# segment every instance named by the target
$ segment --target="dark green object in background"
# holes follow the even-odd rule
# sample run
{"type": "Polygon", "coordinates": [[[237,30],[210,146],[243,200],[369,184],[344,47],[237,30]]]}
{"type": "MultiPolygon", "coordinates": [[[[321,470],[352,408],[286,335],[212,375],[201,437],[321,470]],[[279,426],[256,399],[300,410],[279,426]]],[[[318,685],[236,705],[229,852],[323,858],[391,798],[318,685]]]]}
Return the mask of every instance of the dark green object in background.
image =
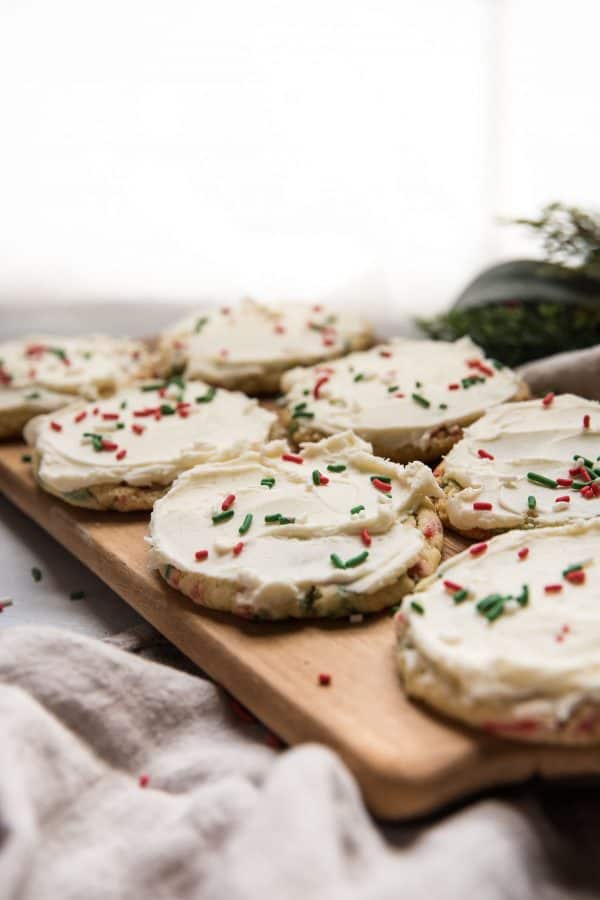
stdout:
{"type": "Polygon", "coordinates": [[[516,260],[493,266],[483,272],[468,285],[449,312],[428,320],[419,320],[419,325],[431,338],[450,341],[467,334],[492,357],[512,366],[565,350],[585,348],[600,343],[600,217],[577,209],[552,204],[543,210],[540,220],[516,220],[537,230],[542,238],[547,260],[516,260]]]}

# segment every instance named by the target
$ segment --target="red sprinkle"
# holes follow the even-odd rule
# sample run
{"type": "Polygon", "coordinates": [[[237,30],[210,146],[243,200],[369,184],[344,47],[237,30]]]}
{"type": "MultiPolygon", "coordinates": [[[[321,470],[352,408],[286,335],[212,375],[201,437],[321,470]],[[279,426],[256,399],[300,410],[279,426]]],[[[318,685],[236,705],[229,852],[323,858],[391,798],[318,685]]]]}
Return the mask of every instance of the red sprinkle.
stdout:
{"type": "Polygon", "coordinates": [[[386,482],[382,481],[378,478],[374,478],[371,483],[376,489],[382,492],[386,493],[390,493],[392,489],[392,486],[386,482]]]}
{"type": "Polygon", "coordinates": [[[371,546],[372,542],[372,538],[367,529],[365,528],[361,533],[361,538],[364,545],[368,547],[371,546]]]}
{"type": "Polygon", "coordinates": [[[97,415],[99,412],[99,407],[95,407],[93,410],[93,415],[97,415]]]}
{"type": "Polygon", "coordinates": [[[573,479],[568,478],[557,478],[556,481],[559,486],[567,487],[571,487],[573,483],[573,479]]]}
{"type": "Polygon", "coordinates": [[[326,346],[331,346],[335,344],[335,340],[332,336],[324,335],[323,338],[323,344],[326,346]]]}
{"type": "Polygon", "coordinates": [[[140,435],[144,432],[145,429],[142,425],[135,423],[132,426],[132,430],[135,434],[140,435]]]}
{"type": "Polygon", "coordinates": [[[221,508],[224,511],[228,510],[234,503],[237,497],[233,494],[228,494],[222,503],[221,508]]]}
{"type": "Polygon", "coordinates": [[[487,543],[483,542],[483,543],[476,544],[471,547],[469,551],[471,555],[476,556],[481,554],[485,552],[488,547],[487,543]]]}
{"type": "Polygon", "coordinates": [[[275,333],[280,334],[281,334],[285,333],[286,329],[285,328],[282,324],[279,323],[275,325],[274,329],[275,333]]]}
{"type": "Polygon", "coordinates": [[[549,584],[544,587],[544,591],[547,593],[556,593],[561,592],[563,588],[562,584],[549,584]]]}
{"type": "Polygon", "coordinates": [[[196,561],[202,561],[206,560],[209,554],[208,555],[208,550],[199,550],[195,552],[195,557],[196,561]]]}
{"type": "Polygon", "coordinates": [[[451,383],[449,384],[448,385],[448,390],[458,390],[460,389],[460,385],[457,383],[451,383]]]}
{"type": "Polygon", "coordinates": [[[329,483],[330,479],[326,476],[321,473],[319,473],[319,482],[321,486],[325,486],[329,483]]]}
{"type": "Polygon", "coordinates": [[[567,495],[562,495],[555,498],[555,502],[562,502],[569,503],[571,498],[567,495]]]}
{"type": "Polygon", "coordinates": [[[57,432],[61,432],[62,430],[62,425],[59,423],[55,421],[50,421],[50,425],[53,430],[57,432]]]}
{"type": "Polygon", "coordinates": [[[102,439],[102,449],[106,451],[114,451],[118,449],[118,444],[106,439],[102,439]]]}
{"type": "Polygon", "coordinates": [[[569,469],[569,474],[572,476],[577,476],[580,472],[580,467],[573,467],[569,469]]]}
{"type": "Polygon", "coordinates": [[[329,381],[329,376],[325,375],[319,378],[315,384],[313,391],[313,396],[316,400],[320,398],[320,390],[323,385],[329,381]]]}
{"type": "Polygon", "coordinates": [[[233,548],[233,555],[237,556],[241,553],[244,546],[244,543],[240,541],[233,548]]]}
{"type": "Polygon", "coordinates": [[[298,464],[302,464],[304,461],[302,457],[298,455],[289,453],[284,453],[281,458],[284,461],[292,462],[298,464]]]}
{"type": "Polygon", "coordinates": [[[588,429],[590,428],[591,421],[589,413],[583,416],[583,428],[587,430],[588,429]]]}
{"type": "Polygon", "coordinates": [[[330,685],[331,681],[331,675],[327,673],[320,673],[318,677],[318,682],[320,686],[326,686],[330,685]]]}
{"type": "Polygon", "coordinates": [[[528,547],[522,547],[518,552],[518,558],[523,560],[524,559],[528,556],[530,551],[528,547]]]}
{"type": "Polygon", "coordinates": [[[102,418],[105,420],[116,420],[120,417],[118,413],[102,413],[102,418]]]}
{"type": "Polygon", "coordinates": [[[592,485],[588,485],[587,487],[581,489],[580,494],[586,499],[593,499],[595,495],[592,485]]]}
{"type": "Polygon", "coordinates": [[[399,398],[404,398],[406,394],[402,393],[399,392],[394,394],[394,397],[399,398]]]}
{"type": "Polygon", "coordinates": [[[165,387],[163,387],[159,389],[158,393],[159,397],[163,398],[165,397],[167,392],[167,388],[165,387]]]}
{"type": "Polygon", "coordinates": [[[383,350],[383,349],[379,351],[379,355],[382,357],[386,358],[390,358],[392,356],[392,352],[388,350],[383,350]]]}
{"type": "Polygon", "coordinates": [[[484,449],[478,449],[478,456],[483,459],[485,459],[494,460],[494,456],[484,449]]]}
{"type": "Polygon", "coordinates": [[[457,583],[450,580],[444,580],[443,583],[444,587],[453,593],[454,593],[463,589],[461,585],[457,583]]]}
{"type": "Polygon", "coordinates": [[[473,503],[473,510],[493,510],[493,505],[491,502],[483,501],[478,501],[473,503]]]}
{"type": "Polygon", "coordinates": [[[316,305],[313,305],[312,309],[314,312],[318,312],[322,311],[323,307],[319,304],[314,304],[316,305]]]}
{"type": "Polygon", "coordinates": [[[582,466],[579,470],[579,474],[582,479],[583,480],[589,482],[593,481],[592,480],[591,476],[587,470],[587,469],[582,466]]]}
{"type": "Polygon", "coordinates": [[[75,423],[79,423],[83,421],[87,416],[87,412],[85,411],[81,411],[80,413],[75,416],[74,421],[75,423]]]}
{"type": "Polygon", "coordinates": [[[542,401],[542,406],[547,407],[551,405],[555,397],[555,396],[554,392],[548,392],[542,401]]]}
{"type": "Polygon", "coordinates": [[[189,409],[183,407],[178,409],[178,414],[181,418],[185,418],[189,417],[190,411],[189,413],[189,409]]]}
{"type": "Polygon", "coordinates": [[[120,460],[124,459],[127,453],[127,449],[121,449],[116,455],[116,459],[120,461],[120,460]]]}
{"type": "Polygon", "coordinates": [[[144,773],[139,776],[139,787],[144,788],[148,786],[150,780],[149,775],[144,773]]]}
{"type": "Polygon", "coordinates": [[[479,371],[489,377],[494,376],[494,371],[490,367],[483,363],[479,363],[477,367],[479,371]]]}
{"type": "Polygon", "coordinates": [[[586,575],[585,571],[581,569],[582,570],[576,570],[569,572],[564,576],[570,583],[574,584],[579,585],[584,583],[586,579],[586,575]]]}

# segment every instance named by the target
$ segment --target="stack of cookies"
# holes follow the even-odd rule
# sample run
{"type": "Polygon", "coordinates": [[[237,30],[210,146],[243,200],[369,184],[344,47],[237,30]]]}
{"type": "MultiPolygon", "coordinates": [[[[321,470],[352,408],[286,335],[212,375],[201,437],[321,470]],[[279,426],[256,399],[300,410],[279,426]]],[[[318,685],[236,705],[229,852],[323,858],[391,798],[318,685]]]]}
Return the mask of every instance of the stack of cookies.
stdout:
{"type": "Polygon", "coordinates": [[[486,357],[469,338],[450,343],[395,338],[378,344],[369,325],[358,316],[317,305],[269,306],[246,300],[240,306],[191,315],[162,333],[153,352],[134,342],[94,336],[71,339],[38,335],[0,346],[0,436],[11,437],[22,429],[33,450],[34,473],[42,488],[72,505],[123,512],[152,509],[148,540],[150,564],[168,584],[204,606],[256,620],[363,616],[393,606],[399,668],[406,691],[446,714],[499,735],[546,742],[583,743],[600,740],[600,672],[595,662],[595,642],[600,633],[600,405],[571,395],[533,399],[516,372],[486,357]],[[441,565],[444,525],[477,542],[441,565]]]}

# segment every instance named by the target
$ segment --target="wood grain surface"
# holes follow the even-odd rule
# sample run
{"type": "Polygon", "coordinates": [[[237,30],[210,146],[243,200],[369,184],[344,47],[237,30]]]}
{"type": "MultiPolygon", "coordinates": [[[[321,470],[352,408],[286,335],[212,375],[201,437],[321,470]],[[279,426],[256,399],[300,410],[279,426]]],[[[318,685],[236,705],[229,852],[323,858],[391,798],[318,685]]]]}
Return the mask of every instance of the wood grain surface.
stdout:
{"type": "MultiPolygon", "coordinates": [[[[28,465],[21,461],[22,444],[0,446],[0,491],[98,575],[131,606],[290,745],[317,740],[336,750],[355,774],[371,812],[383,818],[407,818],[423,814],[483,788],[524,780],[536,774],[552,777],[600,774],[599,749],[568,749],[531,746],[476,733],[428,712],[404,695],[395,670],[393,625],[388,614],[365,619],[362,623],[274,624],[244,622],[228,615],[205,611],[172,589],[147,568],[145,538],[148,514],[109,514],[75,509],[38,489],[28,465]],[[332,681],[328,688],[317,685],[319,672],[331,673],[332,681]]],[[[466,545],[461,537],[446,535],[446,556],[457,552],[466,545]]]]}

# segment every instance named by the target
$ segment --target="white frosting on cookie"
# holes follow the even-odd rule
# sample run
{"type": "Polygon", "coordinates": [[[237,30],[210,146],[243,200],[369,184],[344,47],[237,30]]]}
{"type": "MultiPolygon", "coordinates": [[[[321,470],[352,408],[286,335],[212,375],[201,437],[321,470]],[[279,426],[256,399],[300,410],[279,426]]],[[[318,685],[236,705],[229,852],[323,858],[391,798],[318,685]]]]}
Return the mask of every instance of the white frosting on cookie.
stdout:
{"type": "Polygon", "coordinates": [[[441,710],[494,730],[534,737],[539,724],[563,723],[582,701],[600,703],[600,520],[532,531],[514,531],[492,539],[479,554],[466,551],[448,561],[413,595],[405,599],[396,619],[399,641],[399,661],[408,693],[423,698],[441,710]],[[466,598],[455,601],[459,587],[469,592],[466,598]],[[578,574],[568,572],[569,567],[583,565],[578,574]],[[493,595],[500,595],[493,606],[493,595]]]}
{"type": "Polygon", "coordinates": [[[301,599],[312,586],[338,585],[352,594],[369,594],[397,581],[420,556],[425,540],[411,516],[430,497],[439,496],[439,489],[429,469],[417,461],[404,467],[373,456],[370,446],[349,432],[303,447],[302,454],[290,457],[286,442],[274,440],[259,452],[249,452],[232,461],[211,463],[197,467],[181,476],[166,495],[155,504],[150,528],[151,558],[154,567],[174,566],[181,572],[217,579],[235,587],[238,604],[250,607],[274,607],[301,599]],[[373,475],[389,480],[389,489],[382,491],[387,481],[372,482],[373,475]],[[206,558],[196,560],[197,551],[207,551],[206,558]]]}
{"type": "Polygon", "coordinates": [[[490,411],[465,431],[463,439],[455,445],[445,458],[443,483],[453,482],[463,488],[455,492],[450,484],[447,505],[447,513],[450,523],[459,530],[483,529],[488,530],[519,527],[524,525],[541,526],[563,524],[575,518],[590,518],[600,515],[600,497],[594,496],[593,489],[581,491],[576,487],[587,483],[588,475],[591,479],[600,477],[600,404],[572,395],[550,396],[546,399],[506,404],[490,411]],[[591,473],[573,471],[582,463],[573,459],[578,453],[593,464],[591,473]],[[540,485],[528,477],[528,473],[550,479],[555,486],[540,485]],[[491,509],[475,509],[474,504],[491,504],[491,509]],[[536,499],[530,508],[528,497],[536,499]]]}
{"type": "Polygon", "coordinates": [[[108,399],[89,404],[75,403],[54,414],[33,419],[26,425],[25,436],[41,457],[38,474],[41,483],[50,491],[62,493],[93,485],[121,483],[137,486],[169,483],[184,470],[212,458],[227,458],[252,447],[260,446],[267,438],[276,416],[245,395],[208,387],[203,382],[180,382],[161,389],[144,390],[140,387],[124,389],[108,399]]]}
{"type": "MultiPolygon", "coordinates": [[[[20,339],[0,343],[0,386],[11,389],[38,388],[58,393],[83,396],[89,400],[110,392],[134,378],[148,366],[148,354],[143,344],[129,339],[98,335],[73,338],[69,337],[44,335],[29,335],[20,339]]],[[[14,403],[14,394],[5,394],[0,387],[0,410],[14,403]]]]}
{"type": "Polygon", "coordinates": [[[319,304],[310,306],[306,304],[267,305],[247,299],[238,305],[209,313],[196,313],[185,318],[163,334],[162,346],[176,363],[186,364],[186,375],[205,379],[210,382],[219,383],[261,376],[266,373],[282,371],[293,366],[336,357],[350,349],[354,340],[365,338],[370,341],[371,326],[364,320],[350,311],[327,309],[319,304]]]}
{"type": "Polygon", "coordinates": [[[468,337],[452,343],[396,338],[388,344],[352,354],[323,366],[293,369],[283,376],[282,383],[290,413],[301,424],[325,434],[352,428],[365,439],[373,441],[382,453],[388,448],[391,456],[398,447],[409,445],[426,449],[437,429],[473,421],[487,409],[511,398],[519,388],[519,377],[507,367],[496,368],[468,337]]]}

